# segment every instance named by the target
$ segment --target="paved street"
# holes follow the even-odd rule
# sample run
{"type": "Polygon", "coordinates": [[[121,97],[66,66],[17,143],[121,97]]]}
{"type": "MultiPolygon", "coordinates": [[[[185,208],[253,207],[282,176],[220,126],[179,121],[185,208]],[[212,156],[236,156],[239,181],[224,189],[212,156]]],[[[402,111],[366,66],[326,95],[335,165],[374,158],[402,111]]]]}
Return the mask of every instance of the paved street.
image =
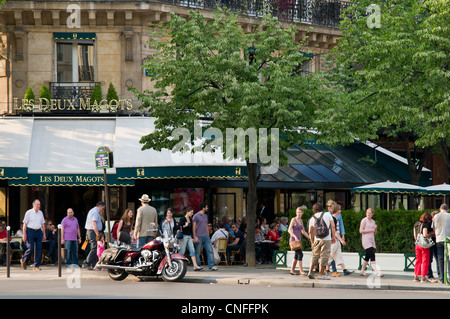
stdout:
{"type": "Polygon", "coordinates": [[[177,283],[166,283],[156,279],[145,281],[126,280],[122,282],[115,282],[111,280],[95,279],[82,280],[80,288],[69,288],[65,280],[42,280],[24,280],[2,281],[0,294],[0,298],[23,299],[93,299],[97,298],[104,299],[157,299],[198,300],[204,299],[225,300],[231,300],[240,299],[244,300],[255,299],[261,300],[268,299],[282,300],[295,299],[386,299],[416,299],[424,297],[425,299],[448,299],[450,295],[445,291],[437,291],[427,292],[425,297],[421,291],[414,290],[410,291],[402,290],[385,290],[369,289],[365,290],[355,289],[315,288],[303,288],[284,286],[258,285],[240,285],[183,282],[177,283]]]}

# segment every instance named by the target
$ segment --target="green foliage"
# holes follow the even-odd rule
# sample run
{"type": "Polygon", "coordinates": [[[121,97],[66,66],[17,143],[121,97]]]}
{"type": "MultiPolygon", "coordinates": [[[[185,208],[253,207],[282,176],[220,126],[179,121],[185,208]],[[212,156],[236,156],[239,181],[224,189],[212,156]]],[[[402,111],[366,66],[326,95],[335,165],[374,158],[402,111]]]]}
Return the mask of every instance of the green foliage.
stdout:
{"type": "MultiPolygon", "coordinates": [[[[444,153],[450,150],[450,71],[449,67],[450,55],[450,0],[427,0],[423,1],[411,0],[390,0],[375,2],[380,8],[380,28],[371,28],[366,24],[372,17],[366,14],[367,8],[374,2],[370,0],[360,0],[348,8],[348,14],[343,15],[343,20],[340,27],[344,36],[332,53],[331,63],[336,66],[327,76],[334,93],[334,101],[327,104],[323,103],[317,110],[315,126],[321,132],[320,141],[329,144],[350,143],[357,139],[364,141],[377,138],[380,132],[395,138],[406,134],[414,146],[426,149],[445,145],[444,153]]],[[[450,173],[450,162],[446,161],[447,169],[450,173]]],[[[414,158],[408,158],[414,167],[414,158]]],[[[420,173],[421,166],[417,165],[420,173]]]]}
{"type": "Polygon", "coordinates": [[[102,98],[102,92],[101,85],[97,83],[93,90],[91,94],[90,99],[91,103],[95,102],[96,101],[98,105],[100,105],[102,98]]]}
{"type": "MultiPolygon", "coordinates": [[[[172,149],[179,143],[179,139],[170,137],[175,128],[186,128],[191,133],[191,141],[194,141],[194,122],[202,116],[211,117],[211,123],[204,123],[202,129],[217,128],[224,134],[227,128],[255,129],[266,128],[278,128],[280,134],[285,138],[280,142],[282,150],[295,143],[301,144],[304,137],[309,136],[309,131],[299,127],[299,123],[311,123],[314,110],[318,102],[327,98],[327,94],[322,94],[322,85],[319,78],[313,76],[303,77],[294,71],[306,58],[302,52],[304,48],[303,43],[294,43],[296,29],[282,26],[278,19],[266,16],[253,32],[247,33],[241,28],[237,16],[219,9],[213,13],[213,19],[207,19],[198,12],[191,10],[188,19],[172,14],[170,22],[162,28],[161,41],[152,41],[148,44],[156,53],[144,64],[149,74],[155,74],[151,79],[155,90],[143,92],[132,89],[143,103],[141,107],[148,110],[150,116],[157,118],[155,132],[140,139],[144,149],[172,149]]],[[[243,160],[249,160],[249,144],[246,148],[243,160]]],[[[259,143],[255,143],[251,146],[259,147],[259,143]]],[[[236,152],[236,143],[232,146],[236,152]]],[[[281,151],[280,158],[284,159],[281,151]]]]}
{"type": "MultiPolygon", "coordinates": [[[[392,211],[376,209],[373,218],[378,226],[378,230],[375,239],[378,253],[414,253],[413,225],[425,211],[398,210],[392,211]]],[[[343,252],[364,252],[361,242],[361,236],[359,229],[361,221],[365,216],[365,212],[356,212],[351,210],[341,212],[345,228],[345,233],[346,245],[341,247],[343,252]]],[[[280,242],[280,250],[290,250],[289,245],[289,234],[286,230],[282,235],[280,242]]],[[[306,210],[302,218],[305,229],[309,220],[312,216],[312,210],[306,210]]],[[[310,242],[307,238],[302,238],[303,250],[310,251],[310,242]]],[[[289,219],[295,216],[295,210],[289,211],[289,219]]]]}
{"type": "Polygon", "coordinates": [[[116,90],[112,83],[110,83],[108,89],[106,97],[106,99],[110,104],[111,100],[115,100],[118,101],[119,99],[118,95],[117,94],[116,90]]]}
{"type": "Polygon", "coordinates": [[[35,96],[33,92],[32,87],[28,87],[24,96],[24,99],[30,100],[33,99],[34,101],[35,97],[35,96]]]}
{"type": "MultiPolygon", "coordinates": [[[[43,99],[47,99],[48,101],[52,98],[51,97],[50,91],[48,87],[44,85],[45,86],[42,86],[40,90],[40,94],[39,98],[43,99]]],[[[45,100],[43,103],[45,104],[45,100]]]]}

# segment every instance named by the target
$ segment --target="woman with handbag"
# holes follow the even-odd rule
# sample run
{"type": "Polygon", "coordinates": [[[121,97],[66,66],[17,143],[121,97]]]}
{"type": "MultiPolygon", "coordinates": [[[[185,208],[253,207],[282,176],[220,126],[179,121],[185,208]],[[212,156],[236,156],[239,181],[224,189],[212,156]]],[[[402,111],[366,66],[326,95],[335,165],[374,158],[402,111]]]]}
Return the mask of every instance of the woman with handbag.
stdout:
{"type": "Polygon", "coordinates": [[[414,282],[428,282],[428,273],[430,253],[430,247],[431,243],[430,240],[434,233],[431,226],[432,221],[432,217],[430,213],[426,212],[421,215],[421,216],[418,222],[415,223],[413,228],[415,243],[415,250],[416,258],[414,272],[415,276],[414,277],[414,282]]]}
{"type": "Polygon", "coordinates": [[[310,237],[308,233],[305,230],[303,226],[302,216],[304,212],[300,206],[296,210],[296,217],[292,218],[289,226],[288,231],[290,235],[290,241],[291,250],[295,250],[294,258],[292,262],[290,273],[292,275],[299,275],[294,271],[297,264],[299,265],[300,274],[305,276],[308,274],[303,271],[302,262],[303,255],[302,250],[301,242],[302,234],[309,239],[310,237]]]}

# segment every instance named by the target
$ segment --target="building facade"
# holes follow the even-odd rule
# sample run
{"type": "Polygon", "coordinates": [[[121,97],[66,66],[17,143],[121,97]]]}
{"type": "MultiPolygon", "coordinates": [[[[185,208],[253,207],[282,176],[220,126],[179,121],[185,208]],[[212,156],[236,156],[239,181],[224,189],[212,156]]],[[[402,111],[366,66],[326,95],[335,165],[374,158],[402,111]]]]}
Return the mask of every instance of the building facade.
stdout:
{"type": "MultiPolygon", "coordinates": [[[[149,23],[168,22],[172,13],[186,17],[190,9],[199,10],[208,18],[219,4],[239,13],[242,29],[250,32],[252,25],[259,24],[261,12],[270,12],[286,23],[296,24],[299,40],[306,38],[308,60],[304,67],[305,75],[325,68],[322,56],[336,46],[341,33],[338,29],[339,16],[349,2],[335,0],[257,0],[212,2],[207,0],[111,1],[34,1],[8,0],[0,9],[0,194],[0,216],[16,229],[34,198],[40,198],[46,218],[59,224],[69,206],[74,208],[76,216],[82,221],[91,207],[99,200],[104,199],[104,179],[101,171],[95,170],[94,153],[99,146],[109,146],[114,152],[114,168],[107,172],[111,218],[116,221],[128,206],[136,211],[141,194],[149,194],[160,215],[171,205],[178,211],[189,204],[195,208],[203,201],[210,203],[211,216],[238,218],[246,216],[246,169],[244,163],[228,163],[221,165],[181,165],[168,154],[140,151],[139,138],[152,130],[152,121],[139,108],[139,102],[128,89],[133,87],[141,91],[153,89],[149,76],[141,66],[152,52],[148,43],[161,40],[153,34],[149,23]],[[108,94],[109,89],[117,94],[108,94]]],[[[311,145],[309,149],[301,149],[294,146],[289,151],[291,165],[260,181],[259,198],[275,215],[302,205],[310,207],[312,202],[337,199],[347,208],[356,205],[350,189],[361,184],[382,181],[389,177],[399,180],[399,175],[377,163],[360,163],[358,157],[374,157],[374,150],[365,144],[339,150],[311,145]],[[372,176],[364,170],[373,170],[372,176]]]]}

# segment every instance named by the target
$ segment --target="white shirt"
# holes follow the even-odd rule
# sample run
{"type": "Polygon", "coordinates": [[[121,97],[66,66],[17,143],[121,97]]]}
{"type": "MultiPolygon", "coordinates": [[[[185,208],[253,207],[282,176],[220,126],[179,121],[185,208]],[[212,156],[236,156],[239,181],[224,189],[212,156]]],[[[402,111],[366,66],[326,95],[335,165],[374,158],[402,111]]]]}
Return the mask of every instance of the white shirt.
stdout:
{"type": "MultiPolygon", "coordinates": [[[[329,229],[329,235],[323,238],[319,238],[315,237],[315,240],[327,240],[331,241],[331,232],[330,223],[332,219],[332,215],[330,213],[326,212],[323,215],[323,219],[325,223],[329,229]]],[[[315,218],[313,217],[310,218],[308,225],[308,230],[311,226],[314,227],[315,225],[315,218]]],[[[320,218],[321,212],[319,212],[314,215],[316,218],[320,218]]]]}
{"type": "MultiPolygon", "coordinates": [[[[219,238],[228,238],[228,233],[226,229],[218,229],[213,235],[211,238],[211,241],[213,244],[215,240],[219,238]]],[[[216,249],[218,246],[218,241],[215,246],[216,249]]]]}
{"type": "Polygon", "coordinates": [[[44,224],[45,224],[45,220],[43,214],[41,210],[35,211],[33,208],[28,210],[25,214],[23,221],[23,223],[26,223],[27,227],[27,228],[31,228],[37,230],[41,228],[43,223],[44,224]]]}

